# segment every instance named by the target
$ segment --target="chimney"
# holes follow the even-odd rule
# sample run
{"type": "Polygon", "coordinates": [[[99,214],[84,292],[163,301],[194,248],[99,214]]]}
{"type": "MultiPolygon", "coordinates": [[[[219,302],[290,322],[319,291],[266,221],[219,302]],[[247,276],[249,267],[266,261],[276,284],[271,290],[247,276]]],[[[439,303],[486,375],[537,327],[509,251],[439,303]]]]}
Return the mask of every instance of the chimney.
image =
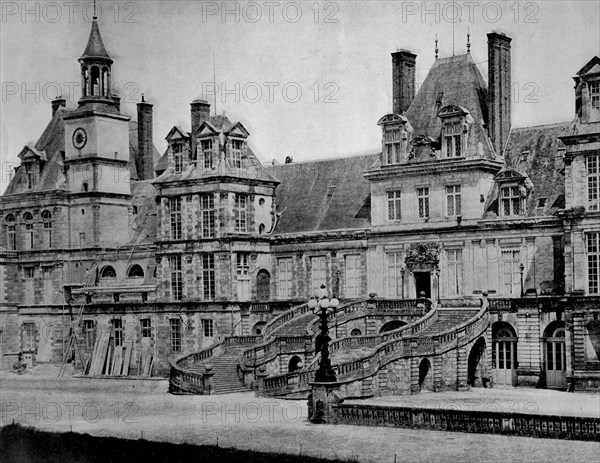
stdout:
{"type": "Polygon", "coordinates": [[[199,99],[195,99],[191,104],[191,157],[194,161],[196,158],[196,140],[195,133],[202,123],[210,119],[210,104],[205,100],[199,99]]]}
{"type": "Polygon", "coordinates": [[[66,101],[63,97],[58,97],[51,102],[52,110],[52,116],[54,116],[61,106],[62,107],[66,107],[66,101]]]}
{"type": "Polygon", "coordinates": [[[488,115],[488,134],[492,141],[496,155],[502,155],[507,142],[511,126],[511,38],[502,33],[493,32],[488,34],[488,115]]]}
{"type": "Polygon", "coordinates": [[[146,102],[142,94],[142,101],[137,104],[138,130],[138,149],[135,161],[138,180],[148,180],[154,178],[154,164],[153,141],[153,105],[146,102]]]}
{"type": "Polygon", "coordinates": [[[120,112],[121,108],[121,97],[115,94],[114,93],[111,97],[118,112],[120,112]]]}
{"type": "Polygon", "coordinates": [[[393,113],[402,115],[407,111],[415,96],[415,75],[416,55],[407,50],[399,50],[392,54],[393,74],[393,113]]]}

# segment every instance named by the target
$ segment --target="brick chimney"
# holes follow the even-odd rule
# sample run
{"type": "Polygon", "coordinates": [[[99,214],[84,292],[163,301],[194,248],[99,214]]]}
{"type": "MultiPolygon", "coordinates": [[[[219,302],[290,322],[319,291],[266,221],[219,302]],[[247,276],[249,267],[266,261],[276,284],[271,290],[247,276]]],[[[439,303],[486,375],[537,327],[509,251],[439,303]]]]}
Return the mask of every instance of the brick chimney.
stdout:
{"type": "Polygon", "coordinates": [[[393,114],[403,114],[407,111],[415,96],[415,77],[416,55],[407,50],[399,50],[392,53],[393,89],[393,114]]]}
{"type": "Polygon", "coordinates": [[[58,97],[51,102],[52,110],[52,116],[54,116],[61,106],[62,107],[66,107],[66,101],[63,97],[58,97]]]}
{"type": "Polygon", "coordinates": [[[488,109],[489,113],[488,132],[497,155],[502,155],[508,139],[511,125],[511,38],[502,33],[493,32],[488,34],[488,109]]]}
{"type": "Polygon", "coordinates": [[[191,104],[191,150],[191,156],[194,161],[196,158],[196,137],[194,136],[196,131],[204,121],[210,120],[210,104],[205,100],[199,99],[195,99],[191,104]]]}
{"type": "Polygon", "coordinates": [[[134,161],[136,168],[138,180],[148,180],[154,178],[154,164],[153,141],[153,105],[146,102],[142,94],[142,101],[137,104],[138,132],[138,149],[136,157],[134,161]]]}

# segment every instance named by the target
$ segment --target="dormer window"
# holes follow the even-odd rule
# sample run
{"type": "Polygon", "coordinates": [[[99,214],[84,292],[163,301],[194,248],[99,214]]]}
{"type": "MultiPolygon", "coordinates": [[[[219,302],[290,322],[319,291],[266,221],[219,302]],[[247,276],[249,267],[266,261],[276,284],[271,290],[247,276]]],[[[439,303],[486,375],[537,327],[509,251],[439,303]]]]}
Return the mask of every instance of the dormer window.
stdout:
{"type": "Polygon", "coordinates": [[[520,162],[526,162],[530,153],[529,149],[524,151],[522,151],[520,157],[520,162]]]}
{"type": "Polygon", "coordinates": [[[25,165],[24,163],[26,177],[27,187],[29,189],[33,189],[35,185],[35,177],[34,173],[33,164],[31,163],[26,163],[25,165]]]}
{"type": "Polygon", "coordinates": [[[400,129],[398,128],[387,130],[384,135],[385,157],[385,164],[398,164],[400,161],[400,129]]]}
{"type": "Polygon", "coordinates": [[[395,114],[389,114],[378,120],[378,125],[382,127],[382,165],[394,165],[399,164],[404,160],[409,142],[409,134],[412,133],[412,128],[408,122],[407,118],[403,116],[395,114]]]}
{"type": "Polygon", "coordinates": [[[521,194],[520,187],[515,185],[510,185],[501,187],[501,196],[502,216],[517,216],[521,215],[522,210],[521,203],[522,199],[521,194]]]}
{"type": "Polygon", "coordinates": [[[445,157],[462,157],[462,137],[461,122],[445,123],[444,126],[444,139],[445,157]]]}
{"type": "Polygon", "coordinates": [[[204,161],[204,169],[211,169],[215,167],[213,157],[213,139],[208,139],[206,140],[201,140],[201,145],[202,153],[204,161]]]}
{"type": "Polygon", "coordinates": [[[173,150],[174,166],[174,170],[176,173],[180,173],[183,169],[183,146],[180,144],[174,144],[172,150],[173,150]]]}
{"type": "Polygon", "coordinates": [[[600,109],[600,81],[589,82],[589,87],[591,107],[593,108],[600,109]]]}
{"type": "Polygon", "coordinates": [[[231,153],[231,166],[235,168],[242,168],[242,159],[243,141],[233,139],[231,145],[232,150],[231,153]]]}
{"type": "Polygon", "coordinates": [[[449,105],[444,107],[439,111],[438,116],[442,121],[442,156],[448,158],[463,157],[465,153],[470,125],[473,121],[468,111],[461,107],[453,105],[449,105]]]}

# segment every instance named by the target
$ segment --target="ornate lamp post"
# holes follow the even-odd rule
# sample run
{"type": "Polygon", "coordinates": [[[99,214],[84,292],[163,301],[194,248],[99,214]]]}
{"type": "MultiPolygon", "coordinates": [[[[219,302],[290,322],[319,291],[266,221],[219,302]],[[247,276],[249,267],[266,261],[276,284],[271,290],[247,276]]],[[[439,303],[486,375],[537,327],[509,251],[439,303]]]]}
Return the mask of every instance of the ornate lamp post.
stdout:
{"type": "Polygon", "coordinates": [[[524,297],[524,289],[523,280],[524,268],[525,268],[523,263],[521,263],[519,267],[520,271],[520,296],[523,297],[524,297]]]}
{"type": "Polygon", "coordinates": [[[436,277],[437,295],[437,301],[438,307],[439,307],[441,303],[440,296],[440,270],[439,266],[436,265],[435,270],[436,277]]]}
{"type": "Polygon", "coordinates": [[[321,332],[316,339],[315,346],[316,352],[320,352],[321,356],[318,369],[315,375],[315,382],[319,383],[336,382],[336,377],[335,372],[331,366],[328,347],[331,340],[328,334],[328,322],[327,324],[328,315],[335,312],[335,310],[339,305],[339,300],[334,297],[329,299],[324,283],[317,292],[316,296],[312,298],[308,301],[308,305],[313,311],[320,318],[321,324],[320,328],[321,332]]]}

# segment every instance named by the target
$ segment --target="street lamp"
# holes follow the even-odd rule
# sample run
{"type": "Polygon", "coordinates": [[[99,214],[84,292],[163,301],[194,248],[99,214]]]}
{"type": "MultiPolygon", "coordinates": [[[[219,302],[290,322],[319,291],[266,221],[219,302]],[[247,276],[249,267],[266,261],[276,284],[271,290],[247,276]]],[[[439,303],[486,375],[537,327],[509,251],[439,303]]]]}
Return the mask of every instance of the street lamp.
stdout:
{"type": "Polygon", "coordinates": [[[437,303],[439,307],[441,303],[440,296],[440,277],[439,279],[440,274],[440,270],[439,266],[436,266],[435,269],[436,278],[437,294],[437,303]]]}
{"type": "Polygon", "coordinates": [[[315,314],[319,316],[321,323],[320,327],[321,333],[316,337],[315,348],[316,353],[321,353],[318,370],[315,375],[315,382],[336,382],[336,375],[331,365],[328,346],[331,339],[328,334],[328,325],[327,321],[328,315],[334,313],[339,304],[339,300],[333,296],[330,300],[324,284],[322,284],[316,295],[308,301],[308,305],[315,314]]]}
{"type": "Polygon", "coordinates": [[[525,267],[523,263],[521,263],[519,267],[520,271],[520,296],[523,297],[524,297],[524,292],[523,279],[524,269],[525,267]]]}

